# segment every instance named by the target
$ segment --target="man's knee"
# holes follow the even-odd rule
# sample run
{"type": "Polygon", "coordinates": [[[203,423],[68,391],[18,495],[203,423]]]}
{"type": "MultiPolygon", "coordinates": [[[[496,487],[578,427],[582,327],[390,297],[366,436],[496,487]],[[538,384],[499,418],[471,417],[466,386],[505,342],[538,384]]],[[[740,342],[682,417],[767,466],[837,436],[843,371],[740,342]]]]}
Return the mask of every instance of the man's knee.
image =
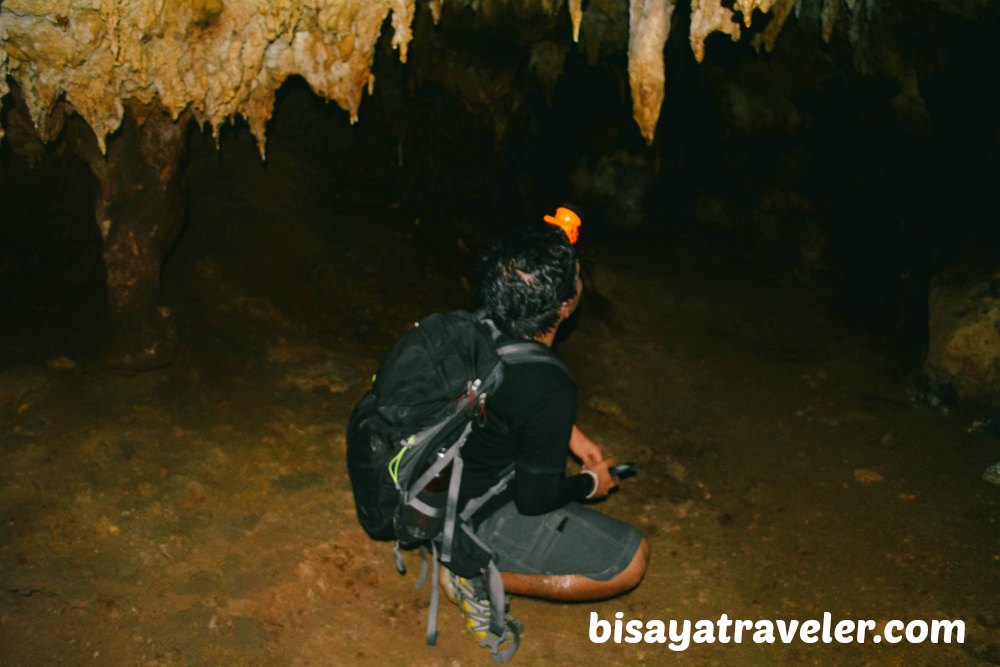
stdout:
{"type": "Polygon", "coordinates": [[[646,571],[648,563],[650,548],[648,541],[643,537],[632,559],[624,569],[609,582],[614,590],[608,591],[612,595],[618,595],[630,591],[639,585],[646,571]]]}
{"type": "Polygon", "coordinates": [[[632,560],[621,574],[620,579],[621,591],[624,592],[636,587],[641,581],[647,569],[650,549],[648,541],[643,537],[632,560]]]}

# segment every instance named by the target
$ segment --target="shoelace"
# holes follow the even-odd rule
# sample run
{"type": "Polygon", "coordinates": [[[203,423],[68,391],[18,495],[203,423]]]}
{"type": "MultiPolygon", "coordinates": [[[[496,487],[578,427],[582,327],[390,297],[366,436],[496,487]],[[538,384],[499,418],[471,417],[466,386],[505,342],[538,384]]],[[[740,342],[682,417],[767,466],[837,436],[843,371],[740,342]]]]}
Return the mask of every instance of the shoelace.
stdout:
{"type": "Polygon", "coordinates": [[[450,580],[451,586],[458,597],[458,605],[469,622],[468,626],[471,631],[478,634],[488,632],[491,615],[489,599],[480,599],[473,587],[469,581],[449,572],[445,576],[450,580]]]}
{"type": "MultiPolygon", "coordinates": [[[[517,651],[523,631],[523,625],[505,613],[505,629],[501,637],[493,636],[490,629],[492,614],[490,601],[480,597],[473,583],[442,568],[441,580],[450,599],[452,593],[465,619],[467,628],[481,641],[480,646],[490,648],[495,662],[502,664],[508,662],[517,651]]],[[[505,607],[509,606],[509,599],[505,599],[505,607]]]]}
{"type": "Polygon", "coordinates": [[[491,616],[490,606],[488,601],[479,601],[466,598],[462,602],[462,606],[463,612],[469,622],[467,623],[471,631],[477,635],[488,632],[491,616]]]}

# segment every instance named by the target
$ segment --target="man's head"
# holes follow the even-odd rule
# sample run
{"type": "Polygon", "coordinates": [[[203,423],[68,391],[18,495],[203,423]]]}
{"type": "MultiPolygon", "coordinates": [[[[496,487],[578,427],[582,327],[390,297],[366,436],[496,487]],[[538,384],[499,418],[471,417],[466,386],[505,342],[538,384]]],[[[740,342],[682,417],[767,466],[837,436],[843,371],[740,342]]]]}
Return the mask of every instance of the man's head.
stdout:
{"type": "Polygon", "coordinates": [[[479,304],[502,332],[517,338],[535,338],[548,332],[575,310],[579,295],[577,256],[565,233],[557,227],[547,226],[526,229],[496,243],[481,257],[478,296],[479,304]]]}

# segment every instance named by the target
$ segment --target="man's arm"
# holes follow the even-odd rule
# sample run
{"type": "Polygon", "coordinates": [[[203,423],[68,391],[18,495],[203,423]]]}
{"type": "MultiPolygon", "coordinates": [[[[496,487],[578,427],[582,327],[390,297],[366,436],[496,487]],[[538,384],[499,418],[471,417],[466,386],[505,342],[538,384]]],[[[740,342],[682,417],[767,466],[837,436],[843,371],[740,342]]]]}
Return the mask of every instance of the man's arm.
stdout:
{"type": "Polygon", "coordinates": [[[610,475],[609,471],[612,461],[606,461],[599,446],[587,436],[575,425],[575,424],[572,428],[570,439],[570,449],[581,461],[583,470],[592,470],[597,476],[597,486],[589,497],[594,498],[604,498],[610,491],[618,486],[620,480],[610,475]]]}
{"type": "Polygon", "coordinates": [[[603,460],[603,454],[599,446],[587,436],[574,424],[570,436],[570,449],[574,455],[580,459],[585,469],[590,467],[603,460]]]}
{"type": "Polygon", "coordinates": [[[534,400],[525,402],[510,425],[517,445],[515,476],[512,491],[517,508],[522,514],[535,515],[554,510],[573,500],[582,501],[594,488],[592,476],[585,474],[565,477],[566,462],[576,416],[576,387],[567,375],[553,366],[538,364],[533,367],[521,367],[529,373],[534,400]]]}

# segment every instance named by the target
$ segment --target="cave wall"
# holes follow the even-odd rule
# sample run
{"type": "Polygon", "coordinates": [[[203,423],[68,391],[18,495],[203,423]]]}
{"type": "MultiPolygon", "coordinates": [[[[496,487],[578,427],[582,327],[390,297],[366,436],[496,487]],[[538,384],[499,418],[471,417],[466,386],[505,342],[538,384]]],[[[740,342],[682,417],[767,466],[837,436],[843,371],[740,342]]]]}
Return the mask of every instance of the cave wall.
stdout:
{"type": "Polygon", "coordinates": [[[998,27],[997,9],[986,2],[738,2],[729,7],[707,2],[453,0],[448,2],[165,3],[89,3],[7,0],[0,4],[1,86],[15,88],[28,121],[13,129],[7,112],[5,152],[53,150],[66,117],[86,119],[100,151],[114,138],[131,103],[158,105],[180,122],[195,121],[217,136],[231,122],[248,130],[264,153],[269,134],[283,131],[270,122],[276,94],[299,88],[336,103],[316,113],[327,129],[289,128],[287,134],[314,134],[303,150],[324,151],[348,194],[374,185],[379,195],[414,209],[447,209],[453,220],[490,227],[534,215],[566,199],[582,205],[594,235],[651,225],[669,230],[680,240],[707,239],[715,252],[779,268],[795,279],[832,285],[844,311],[887,341],[905,341],[903,357],[912,363],[927,345],[927,294],[931,276],[963,255],[961,250],[995,217],[999,110],[992,89],[999,58],[989,44],[998,27]],[[44,141],[22,142],[13,137],[30,128],[44,141]]]}
{"type": "Polygon", "coordinates": [[[735,252],[791,269],[798,278],[832,286],[841,313],[863,326],[901,367],[916,365],[928,346],[928,290],[932,276],[967,257],[967,247],[987,243],[1000,203],[993,185],[1000,174],[1000,99],[991,91],[1000,60],[990,45],[999,25],[996,11],[976,16],[948,14],[935,7],[914,5],[909,12],[888,12],[865,23],[863,33],[852,35],[853,23],[838,23],[829,43],[817,49],[809,16],[791,17],[771,55],[761,59],[735,44],[714,43],[690,87],[675,85],[667,106],[685,111],[665,115],[658,133],[663,143],[664,189],[675,179],[687,184],[683,195],[673,185],[674,202],[689,201],[690,209],[679,211],[666,200],[666,208],[699,225],[723,229],[735,252]]]}

